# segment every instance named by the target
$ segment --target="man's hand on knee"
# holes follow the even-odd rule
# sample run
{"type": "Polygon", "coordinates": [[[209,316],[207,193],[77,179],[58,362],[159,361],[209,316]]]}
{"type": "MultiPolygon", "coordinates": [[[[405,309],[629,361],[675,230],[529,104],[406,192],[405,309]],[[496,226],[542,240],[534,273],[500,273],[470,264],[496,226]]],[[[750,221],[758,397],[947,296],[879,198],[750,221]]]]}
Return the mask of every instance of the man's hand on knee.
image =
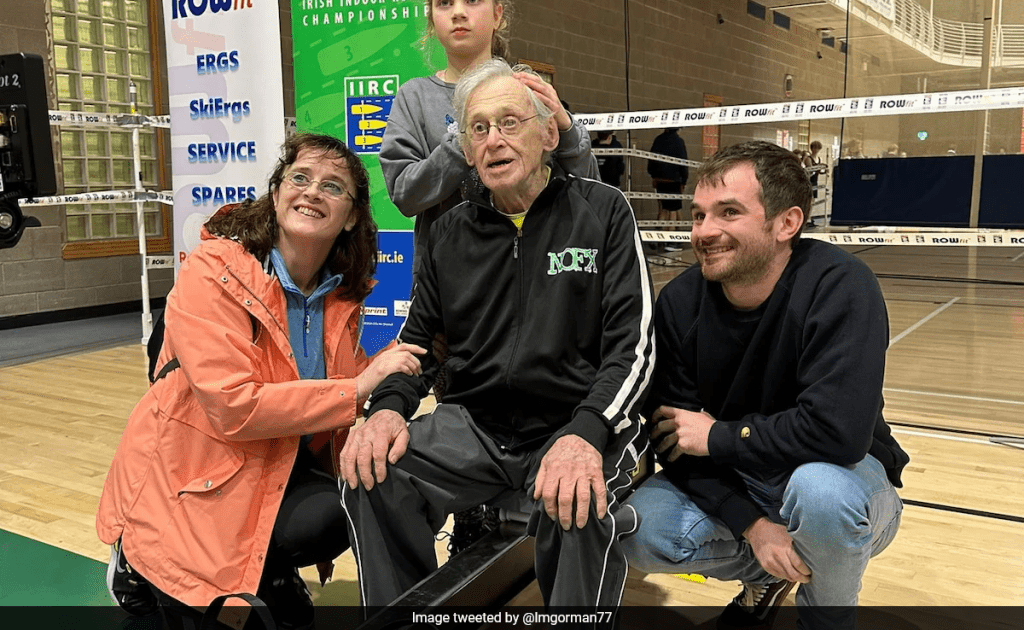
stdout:
{"type": "Polygon", "coordinates": [[[573,523],[573,510],[575,506],[575,525],[582,529],[588,522],[590,501],[593,497],[598,518],[604,518],[607,511],[607,498],[603,475],[601,454],[590,444],[577,435],[565,435],[557,440],[543,457],[538,470],[533,499],[542,499],[545,511],[552,520],[558,521],[564,530],[569,530],[573,523]]]}
{"type": "Polygon", "coordinates": [[[360,482],[368,490],[372,489],[375,483],[383,482],[387,475],[387,463],[394,464],[404,455],[409,442],[409,433],[405,419],[399,413],[389,410],[382,410],[373,414],[366,422],[351,430],[341,453],[340,467],[343,479],[353,491],[360,482]]]}
{"type": "Polygon", "coordinates": [[[792,539],[784,526],[772,522],[763,516],[749,526],[743,536],[748,540],[758,561],[767,572],[777,577],[793,582],[808,583],[811,578],[811,571],[799,556],[794,548],[792,539]]]}

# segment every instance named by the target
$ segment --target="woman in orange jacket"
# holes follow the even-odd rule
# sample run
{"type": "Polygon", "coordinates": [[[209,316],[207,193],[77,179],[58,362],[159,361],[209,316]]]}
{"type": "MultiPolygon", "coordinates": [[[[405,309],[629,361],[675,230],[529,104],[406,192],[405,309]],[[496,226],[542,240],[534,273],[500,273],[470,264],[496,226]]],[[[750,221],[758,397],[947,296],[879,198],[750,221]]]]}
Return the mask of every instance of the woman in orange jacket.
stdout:
{"type": "Polygon", "coordinates": [[[312,602],[296,567],[318,564],[325,580],[332,560],[349,546],[337,479],[338,454],[369,393],[386,376],[397,371],[418,374],[420,347],[396,344],[369,360],[359,345],[363,300],[370,293],[377,252],[376,226],[370,214],[368,176],[359,158],[335,137],[301,134],[289,139],[264,196],[222,209],[206,223],[200,244],[185,261],[167,301],[161,375],[132,412],[105,483],[97,518],[98,537],[113,548],[107,581],[116,602],[136,615],[154,611],[157,603],[205,606],[225,594],[251,593],[267,602],[279,628],[312,627],[312,602]]]}

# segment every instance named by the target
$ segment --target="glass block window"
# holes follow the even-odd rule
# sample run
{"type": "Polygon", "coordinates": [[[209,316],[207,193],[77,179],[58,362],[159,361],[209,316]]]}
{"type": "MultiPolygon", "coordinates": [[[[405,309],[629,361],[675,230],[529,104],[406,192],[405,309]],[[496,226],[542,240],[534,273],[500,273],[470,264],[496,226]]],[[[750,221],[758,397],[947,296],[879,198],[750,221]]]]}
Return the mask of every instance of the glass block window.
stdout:
{"type": "Polygon", "coordinates": [[[781,13],[777,12],[773,12],[773,22],[775,26],[788,30],[790,30],[791,25],[789,17],[781,13]]]}
{"type": "MultiPolygon", "coordinates": [[[[136,86],[136,110],[141,115],[154,114],[152,49],[148,27],[150,3],[144,0],[50,0],[59,110],[110,113],[131,113],[130,85],[136,86]]],[[[64,194],[135,188],[131,131],[114,128],[81,128],[60,126],[64,194]]],[[[139,228],[133,203],[67,205],[67,241],[78,241],[137,238],[139,228]]],[[[142,187],[153,190],[158,187],[158,170],[154,129],[143,128],[140,132],[142,187]]],[[[152,202],[145,205],[144,229],[147,237],[163,236],[162,206],[152,202]]]]}

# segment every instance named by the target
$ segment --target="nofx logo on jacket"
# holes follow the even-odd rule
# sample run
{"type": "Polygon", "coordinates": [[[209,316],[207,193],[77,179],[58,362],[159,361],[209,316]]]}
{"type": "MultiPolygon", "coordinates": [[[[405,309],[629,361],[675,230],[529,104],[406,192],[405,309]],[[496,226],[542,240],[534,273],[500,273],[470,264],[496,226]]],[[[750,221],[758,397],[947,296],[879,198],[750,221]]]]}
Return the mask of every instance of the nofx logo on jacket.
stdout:
{"type": "Polygon", "coordinates": [[[599,249],[567,248],[560,253],[548,252],[550,264],[548,275],[556,275],[563,272],[575,272],[598,273],[596,261],[599,249]]]}

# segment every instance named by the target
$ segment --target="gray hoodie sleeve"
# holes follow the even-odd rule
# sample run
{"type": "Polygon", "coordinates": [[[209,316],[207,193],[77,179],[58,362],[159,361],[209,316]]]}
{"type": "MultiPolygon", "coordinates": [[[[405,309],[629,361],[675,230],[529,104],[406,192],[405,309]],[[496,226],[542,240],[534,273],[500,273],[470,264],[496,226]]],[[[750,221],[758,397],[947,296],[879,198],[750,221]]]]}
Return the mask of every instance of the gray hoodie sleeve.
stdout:
{"type": "Polygon", "coordinates": [[[570,114],[574,124],[568,130],[559,132],[559,143],[552,155],[553,159],[560,165],[562,169],[577,176],[593,179],[600,179],[597,161],[591,150],[591,139],[589,133],[581,122],[570,114]]]}
{"type": "Polygon", "coordinates": [[[390,198],[404,216],[411,217],[448,199],[459,187],[469,174],[470,170],[458,141],[458,134],[445,126],[445,114],[452,114],[451,97],[447,89],[425,78],[408,82],[402,86],[395,99],[383,139],[379,159],[390,198]]]}

